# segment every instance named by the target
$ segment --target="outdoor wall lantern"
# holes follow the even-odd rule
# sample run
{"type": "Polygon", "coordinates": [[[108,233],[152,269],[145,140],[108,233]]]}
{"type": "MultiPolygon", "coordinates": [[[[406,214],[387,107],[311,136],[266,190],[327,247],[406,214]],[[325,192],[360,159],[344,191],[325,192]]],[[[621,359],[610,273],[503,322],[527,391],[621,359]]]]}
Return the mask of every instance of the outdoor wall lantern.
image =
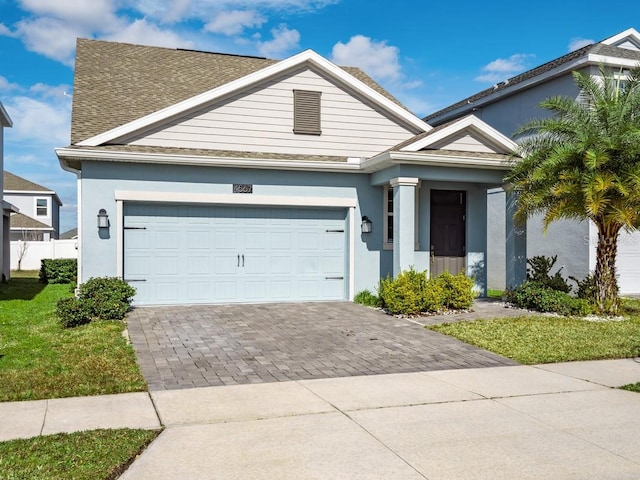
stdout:
{"type": "Polygon", "coordinates": [[[372,222],[367,216],[363,216],[362,218],[361,231],[363,233],[371,233],[372,231],[372,222]]]}
{"type": "Polygon", "coordinates": [[[109,220],[108,215],[105,209],[100,209],[97,216],[98,228],[108,228],[109,226],[109,220]]]}

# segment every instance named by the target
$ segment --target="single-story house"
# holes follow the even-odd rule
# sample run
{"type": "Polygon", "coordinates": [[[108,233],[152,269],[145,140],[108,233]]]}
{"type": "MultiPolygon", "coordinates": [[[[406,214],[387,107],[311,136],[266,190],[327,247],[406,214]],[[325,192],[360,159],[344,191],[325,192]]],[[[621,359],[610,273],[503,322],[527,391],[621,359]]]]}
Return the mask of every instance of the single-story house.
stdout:
{"type": "Polygon", "coordinates": [[[3,171],[3,190],[5,199],[18,208],[20,212],[11,216],[10,233],[10,240],[47,241],[59,238],[59,214],[62,203],[57,193],[53,190],[7,171],[3,171]]]}
{"type": "MultiPolygon", "coordinates": [[[[487,246],[487,190],[501,186],[515,143],[472,114],[435,128],[414,115],[360,69],[337,66],[310,49],[283,60],[79,39],[77,43],[70,145],[55,150],[63,168],[78,175],[79,282],[98,276],[119,276],[137,288],[136,305],[282,301],[347,300],[363,289],[375,290],[381,278],[413,267],[436,274],[444,270],[472,274],[481,293],[486,290],[487,246]]],[[[523,279],[524,271],[522,236],[508,233],[508,276],[523,279]]]]}
{"type": "MultiPolygon", "coordinates": [[[[432,126],[444,125],[472,114],[511,139],[520,126],[532,119],[550,115],[548,111],[542,110],[538,105],[544,100],[553,96],[565,96],[578,99],[579,92],[571,73],[577,71],[587,72],[596,78],[600,76],[599,66],[603,65],[614,70],[623,82],[627,70],[640,64],[640,35],[635,29],[631,28],[606,39],[586,46],[495,85],[427,116],[423,119],[432,126]]],[[[550,256],[557,255],[557,267],[561,267],[564,277],[573,276],[581,279],[595,269],[597,237],[597,230],[593,224],[571,220],[555,221],[549,228],[547,234],[543,234],[541,217],[534,217],[528,221],[526,230],[527,256],[545,255],[550,256]]],[[[499,266],[504,262],[505,226],[504,220],[505,192],[499,188],[489,192],[489,223],[495,227],[489,230],[489,243],[496,248],[489,249],[488,266],[488,283],[491,288],[503,288],[510,283],[499,266]]],[[[624,232],[619,235],[617,267],[620,291],[624,294],[640,294],[640,232],[624,232]]]]}

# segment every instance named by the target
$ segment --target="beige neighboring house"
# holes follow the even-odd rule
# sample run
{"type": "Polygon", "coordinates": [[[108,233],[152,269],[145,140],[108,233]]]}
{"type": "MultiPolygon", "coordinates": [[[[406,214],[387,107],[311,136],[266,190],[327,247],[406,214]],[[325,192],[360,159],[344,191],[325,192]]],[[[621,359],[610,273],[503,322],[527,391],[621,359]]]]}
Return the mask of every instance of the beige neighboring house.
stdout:
{"type": "MultiPolygon", "coordinates": [[[[10,276],[10,216],[12,212],[18,212],[17,208],[12,205],[8,201],[4,199],[2,194],[0,193],[0,202],[2,209],[2,221],[0,227],[0,278],[3,280],[8,280],[10,276]]],[[[12,127],[12,122],[8,114],[0,101],[0,167],[3,167],[4,150],[3,152],[4,138],[4,128],[12,127]]],[[[0,179],[0,191],[3,192],[3,183],[0,179]]]]}
{"type": "Polygon", "coordinates": [[[10,240],[47,241],[59,238],[59,211],[62,203],[55,191],[7,171],[3,171],[4,187],[4,198],[18,208],[20,213],[11,214],[10,231],[10,240]]]}

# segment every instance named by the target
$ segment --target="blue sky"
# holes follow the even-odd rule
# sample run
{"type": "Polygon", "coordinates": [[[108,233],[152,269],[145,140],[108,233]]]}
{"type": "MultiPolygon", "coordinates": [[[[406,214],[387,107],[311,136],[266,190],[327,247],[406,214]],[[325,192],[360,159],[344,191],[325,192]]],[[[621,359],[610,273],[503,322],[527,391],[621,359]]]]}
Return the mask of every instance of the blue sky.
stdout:
{"type": "Polygon", "coordinates": [[[640,29],[640,7],[604,8],[601,1],[578,0],[524,2],[399,0],[96,0],[0,0],[0,99],[15,125],[5,131],[5,169],[57,191],[64,204],[61,214],[61,231],[76,227],[76,195],[75,176],[61,170],[53,148],[68,146],[73,85],[73,62],[76,37],[82,37],[150,45],[263,56],[280,59],[310,48],[340,65],[359,66],[418,115],[422,117],[489,86],[594,41],[599,41],[632,27],[640,29]]]}

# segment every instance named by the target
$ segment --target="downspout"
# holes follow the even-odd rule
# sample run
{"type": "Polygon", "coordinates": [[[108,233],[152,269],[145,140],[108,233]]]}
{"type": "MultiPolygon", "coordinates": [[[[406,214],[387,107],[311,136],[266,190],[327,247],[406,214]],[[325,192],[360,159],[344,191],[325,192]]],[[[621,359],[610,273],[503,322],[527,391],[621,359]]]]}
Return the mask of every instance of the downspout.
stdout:
{"type": "Polygon", "coordinates": [[[71,167],[64,159],[59,157],[59,161],[62,169],[75,174],[77,178],[77,240],[76,244],[77,254],[77,278],[76,293],[81,283],[82,275],[82,238],[83,240],[82,231],[82,182],[81,184],[82,176],[81,170],[71,167]]]}

